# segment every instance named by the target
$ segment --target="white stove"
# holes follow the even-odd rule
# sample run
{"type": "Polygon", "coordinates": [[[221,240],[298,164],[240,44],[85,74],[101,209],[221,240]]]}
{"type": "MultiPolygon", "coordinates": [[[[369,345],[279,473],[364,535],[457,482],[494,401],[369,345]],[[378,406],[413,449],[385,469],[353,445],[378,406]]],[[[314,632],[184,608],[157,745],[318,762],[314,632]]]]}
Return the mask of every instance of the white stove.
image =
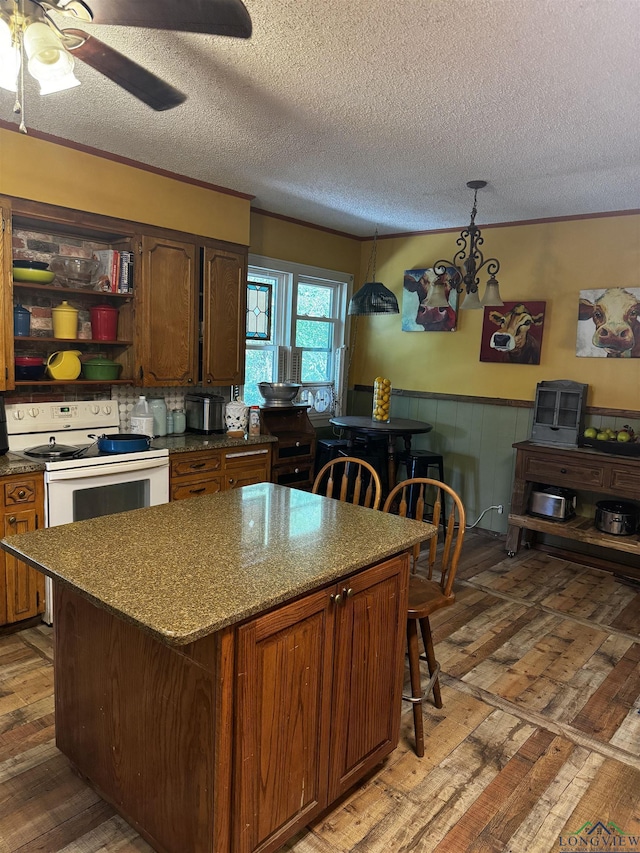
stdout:
{"type": "MultiPolygon", "coordinates": [[[[99,452],[95,437],[117,435],[119,431],[118,405],[113,400],[6,404],[6,414],[9,451],[44,465],[45,501],[45,526],[50,527],[169,502],[169,461],[167,449],[148,448],[140,451],[117,453],[99,452]],[[52,458],[46,458],[50,445],[54,445],[52,458]],[[37,455],[29,455],[32,449],[37,449],[37,455]]],[[[47,578],[45,621],[51,624],[53,595],[51,582],[47,578]]]]}

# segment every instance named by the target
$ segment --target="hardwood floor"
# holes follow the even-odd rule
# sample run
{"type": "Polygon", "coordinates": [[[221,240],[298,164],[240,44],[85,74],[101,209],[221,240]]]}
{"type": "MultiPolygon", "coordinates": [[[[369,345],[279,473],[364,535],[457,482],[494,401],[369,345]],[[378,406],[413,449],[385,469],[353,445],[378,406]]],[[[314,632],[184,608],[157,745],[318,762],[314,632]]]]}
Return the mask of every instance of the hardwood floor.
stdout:
{"type": "MultiPolygon", "coordinates": [[[[574,849],[613,849],[631,853],[640,849],[640,615],[638,587],[626,585],[608,574],[535,551],[525,551],[508,560],[501,540],[474,533],[467,537],[458,578],[456,604],[433,619],[437,655],[442,665],[443,709],[425,705],[425,758],[414,755],[411,710],[405,706],[400,746],[368,781],[282,849],[298,853],[541,853],[559,853],[574,849]]],[[[41,626],[0,638],[0,853],[125,853],[152,849],[71,770],[54,745],[51,629],[41,626]]]]}

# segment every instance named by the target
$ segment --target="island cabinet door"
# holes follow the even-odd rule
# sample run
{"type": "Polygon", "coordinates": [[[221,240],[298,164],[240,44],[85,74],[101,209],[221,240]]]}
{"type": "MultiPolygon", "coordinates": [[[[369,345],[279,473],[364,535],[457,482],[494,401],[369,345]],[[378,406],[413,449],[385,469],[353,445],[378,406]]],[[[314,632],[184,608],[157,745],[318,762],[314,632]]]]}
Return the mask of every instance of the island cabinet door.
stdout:
{"type": "Polygon", "coordinates": [[[329,802],[335,800],[380,762],[397,745],[400,726],[408,587],[408,558],[404,553],[353,576],[338,588],[340,602],[336,609],[334,680],[330,752],[329,802]]]}
{"type": "Polygon", "coordinates": [[[256,619],[237,630],[237,715],[236,719],[233,852],[240,853],[276,851],[293,834],[326,807],[333,648],[333,615],[332,590],[323,590],[256,619]]]}

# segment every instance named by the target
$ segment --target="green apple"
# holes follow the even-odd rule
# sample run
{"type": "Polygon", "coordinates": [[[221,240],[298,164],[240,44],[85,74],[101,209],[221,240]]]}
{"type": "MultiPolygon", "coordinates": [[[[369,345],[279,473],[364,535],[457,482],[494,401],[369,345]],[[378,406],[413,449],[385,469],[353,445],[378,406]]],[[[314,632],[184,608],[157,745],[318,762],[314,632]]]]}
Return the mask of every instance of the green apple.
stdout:
{"type": "Polygon", "coordinates": [[[597,436],[597,431],[594,427],[589,427],[584,430],[584,437],[591,439],[595,439],[597,436]]]}
{"type": "Polygon", "coordinates": [[[617,437],[617,441],[622,442],[627,442],[631,440],[631,435],[627,432],[623,430],[622,430],[618,432],[617,437]]]}
{"type": "Polygon", "coordinates": [[[605,441],[609,439],[609,436],[607,432],[601,431],[602,432],[598,432],[596,436],[597,440],[605,440],[605,441]]]}

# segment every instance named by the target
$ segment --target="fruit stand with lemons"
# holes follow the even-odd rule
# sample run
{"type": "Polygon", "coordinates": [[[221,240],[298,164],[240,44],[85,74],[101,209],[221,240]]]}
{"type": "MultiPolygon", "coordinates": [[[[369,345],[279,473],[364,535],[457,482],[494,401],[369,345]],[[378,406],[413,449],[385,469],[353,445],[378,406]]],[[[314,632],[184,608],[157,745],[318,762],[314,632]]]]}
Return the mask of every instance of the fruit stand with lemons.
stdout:
{"type": "Polygon", "coordinates": [[[372,420],[379,422],[389,422],[390,414],[391,380],[379,376],[375,378],[374,383],[372,420]]]}

